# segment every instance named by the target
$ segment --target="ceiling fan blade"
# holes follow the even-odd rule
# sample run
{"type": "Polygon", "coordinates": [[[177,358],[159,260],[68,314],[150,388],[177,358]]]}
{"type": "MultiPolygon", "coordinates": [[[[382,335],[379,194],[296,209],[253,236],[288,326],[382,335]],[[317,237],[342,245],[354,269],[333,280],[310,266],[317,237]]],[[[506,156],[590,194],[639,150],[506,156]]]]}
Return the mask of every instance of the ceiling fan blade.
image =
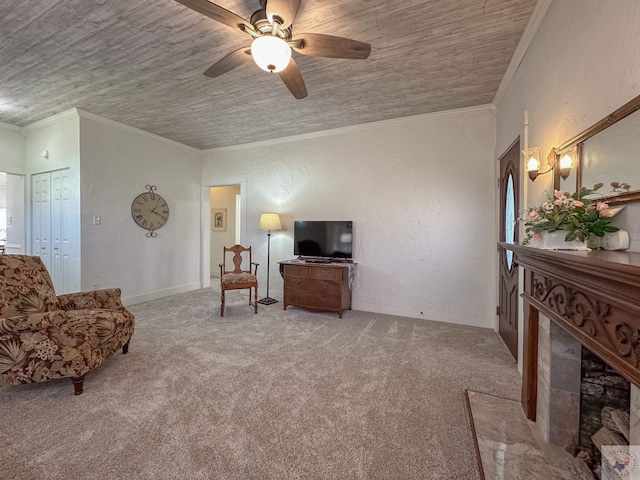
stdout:
{"type": "Polygon", "coordinates": [[[244,47],[229,54],[207,69],[203,74],[209,77],[214,78],[226,73],[243,64],[248,60],[252,59],[250,47],[244,47]]]}
{"type": "Polygon", "coordinates": [[[278,17],[282,20],[281,24],[282,28],[288,28],[292,23],[299,9],[302,0],[267,0],[266,8],[267,16],[270,22],[273,23],[274,16],[278,17]]]}
{"type": "Polygon", "coordinates": [[[305,84],[300,71],[296,63],[293,58],[291,58],[289,64],[283,71],[279,72],[281,79],[296,99],[302,99],[308,96],[305,84]]]}
{"type": "Polygon", "coordinates": [[[241,31],[249,30],[253,31],[254,27],[250,22],[218,5],[205,0],[176,0],[177,2],[186,6],[200,13],[235,29],[239,29],[241,31]]]}
{"type": "Polygon", "coordinates": [[[297,52],[309,56],[335,58],[352,59],[365,59],[369,57],[371,50],[371,45],[367,43],[340,37],[321,34],[309,33],[305,33],[293,36],[291,46],[297,52]]]}

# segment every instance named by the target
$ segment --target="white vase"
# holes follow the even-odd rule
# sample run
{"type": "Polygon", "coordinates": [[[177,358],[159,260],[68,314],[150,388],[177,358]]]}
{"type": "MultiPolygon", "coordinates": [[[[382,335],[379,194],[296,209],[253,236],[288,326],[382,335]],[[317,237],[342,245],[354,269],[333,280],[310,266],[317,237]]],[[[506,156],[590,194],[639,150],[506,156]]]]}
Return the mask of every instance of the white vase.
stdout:
{"type": "Polygon", "coordinates": [[[578,240],[570,241],[566,241],[565,238],[567,232],[558,230],[553,232],[541,232],[541,239],[538,240],[532,239],[531,246],[543,249],[552,250],[589,250],[587,242],[582,242],[578,240]]]}

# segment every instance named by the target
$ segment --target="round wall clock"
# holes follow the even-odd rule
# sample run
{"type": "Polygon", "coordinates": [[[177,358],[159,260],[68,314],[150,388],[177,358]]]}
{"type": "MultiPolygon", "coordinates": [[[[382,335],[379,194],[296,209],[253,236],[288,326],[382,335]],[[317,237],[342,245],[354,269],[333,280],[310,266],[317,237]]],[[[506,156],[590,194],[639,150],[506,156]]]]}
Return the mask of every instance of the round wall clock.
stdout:
{"type": "Polygon", "coordinates": [[[154,192],[158,188],[154,185],[146,185],[147,192],[139,194],[134,200],[131,207],[131,213],[134,220],[141,228],[148,230],[146,236],[150,238],[157,236],[156,230],[165,225],[169,216],[169,208],[167,203],[162,196],[154,192]]]}

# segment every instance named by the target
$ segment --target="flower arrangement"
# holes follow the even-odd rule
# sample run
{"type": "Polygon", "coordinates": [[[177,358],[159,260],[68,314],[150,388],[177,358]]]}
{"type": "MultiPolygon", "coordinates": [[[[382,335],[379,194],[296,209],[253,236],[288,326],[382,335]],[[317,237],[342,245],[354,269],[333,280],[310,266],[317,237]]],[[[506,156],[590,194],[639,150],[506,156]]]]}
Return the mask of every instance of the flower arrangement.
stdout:
{"type": "Polygon", "coordinates": [[[524,217],[526,236],[522,244],[527,245],[533,238],[539,240],[542,232],[566,231],[565,241],[578,240],[582,242],[586,241],[592,243],[592,236],[603,237],[606,233],[618,231],[617,227],[610,225],[612,214],[607,203],[603,201],[586,198],[602,187],[603,183],[598,183],[591,189],[584,187],[577,192],[572,194],[554,189],[553,197],[547,193],[547,200],[538,207],[529,208],[524,217]]]}

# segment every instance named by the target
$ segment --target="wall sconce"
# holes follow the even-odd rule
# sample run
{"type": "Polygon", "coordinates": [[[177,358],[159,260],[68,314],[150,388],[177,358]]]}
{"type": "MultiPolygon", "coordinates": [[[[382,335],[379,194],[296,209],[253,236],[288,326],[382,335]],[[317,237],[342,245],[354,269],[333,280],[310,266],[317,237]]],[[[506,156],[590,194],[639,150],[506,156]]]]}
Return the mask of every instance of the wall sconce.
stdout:
{"type": "MultiPolygon", "coordinates": [[[[526,169],[528,173],[531,180],[534,181],[540,173],[539,171],[541,167],[540,154],[540,147],[532,147],[526,149],[522,151],[524,157],[526,169]]],[[[541,173],[547,173],[546,171],[541,173]]]]}
{"type": "Polygon", "coordinates": [[[568,150],[559,155],[559,174],[562,178],[566,180],[575,164],[576,164],[577,154],[577,149],[575,145],[568,150]]]}
{"type": "Polygon", "coordinates": [[[559,174],[564,180],[568,177],[575,163],[576,153],[576,148],[573,147],[562,154],[558,161],[558,155],[554,147],[552,148],[546,158],[547,164],[549,168],[544,171],[540,172],[542,165],[540,158],[540,147],[531,147],[522,151],[525,160],[526,170],[531,180],[534,182],[538,175],[542,175],[552,171],[557,160],[559,167],[559,174]]]}

